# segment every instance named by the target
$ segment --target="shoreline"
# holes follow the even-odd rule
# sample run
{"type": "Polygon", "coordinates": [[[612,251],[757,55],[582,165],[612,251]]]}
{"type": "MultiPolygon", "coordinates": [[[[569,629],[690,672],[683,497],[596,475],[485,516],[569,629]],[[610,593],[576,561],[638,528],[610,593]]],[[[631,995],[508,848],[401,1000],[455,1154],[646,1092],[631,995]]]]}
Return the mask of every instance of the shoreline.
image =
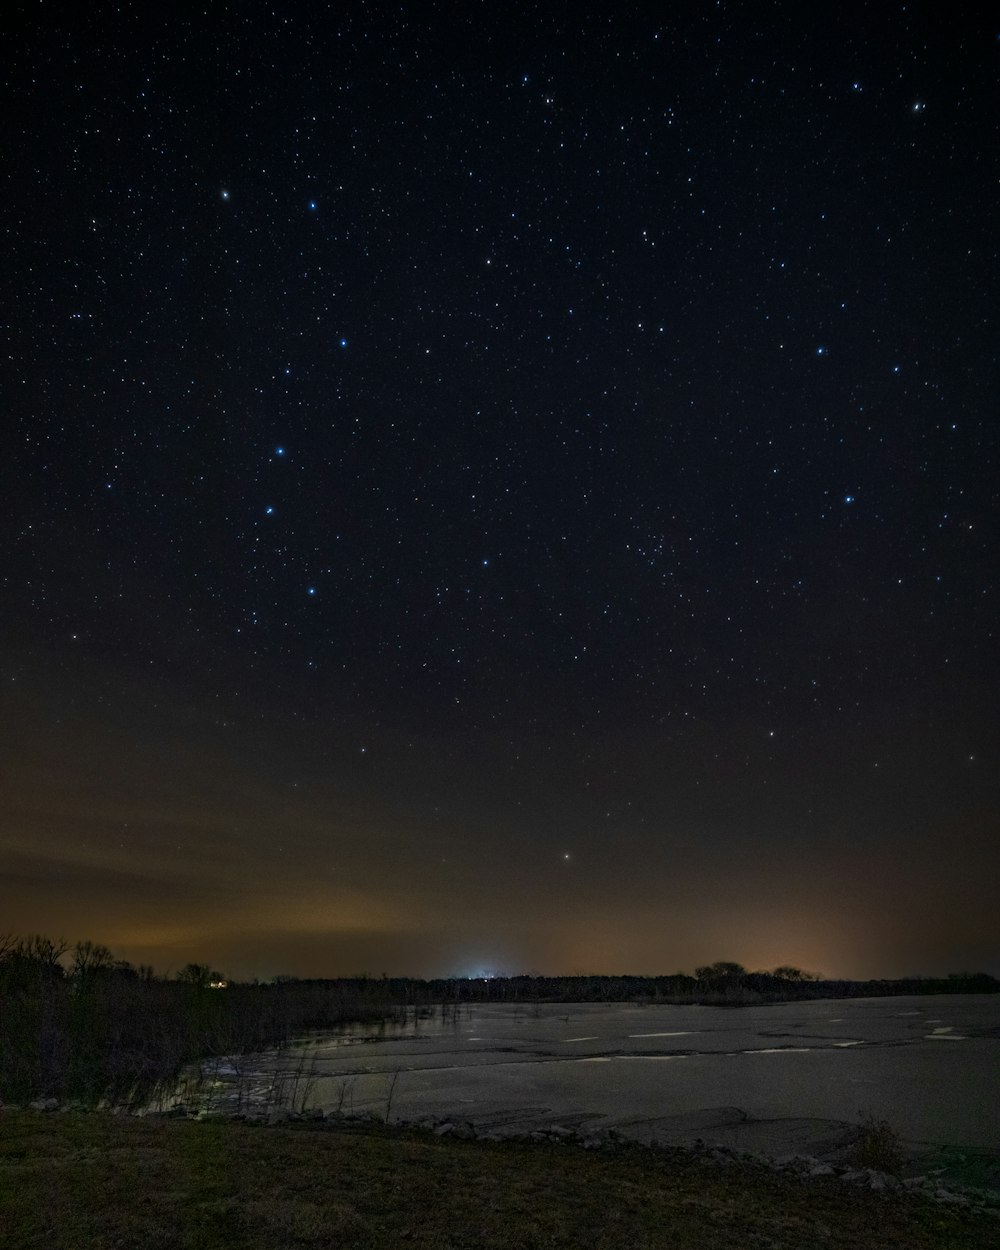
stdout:
{"type": "Polygon", "coordinates": [[[0,1115],[0,1235],[23,1250],[57,1245],[62,1250],[89,1250],[98,1245],[130,1247],[280,1250],[333,1245],[449,1247],[638,1247],[647,1250],[699,1250],[728,1245],[767,1245],[773,1250],[799,1250],[805,1245],[851,1250],[991,1250],[996,1244],[1000,1209],[966,1195],[926,1195],[920,1187],[871,1184],[881,1178],[805,1172],[803,1162],[774,1166],[752,1157],[609,1140],[594,1148],[575,1148],[557,1132],[523,1141],[484,1141],[455,1132],[355,1120],[288,1120],[270,1125],[207,1117],[201,1120],[71,1112],[37,1112],[5,1108],[0,1115]]]}

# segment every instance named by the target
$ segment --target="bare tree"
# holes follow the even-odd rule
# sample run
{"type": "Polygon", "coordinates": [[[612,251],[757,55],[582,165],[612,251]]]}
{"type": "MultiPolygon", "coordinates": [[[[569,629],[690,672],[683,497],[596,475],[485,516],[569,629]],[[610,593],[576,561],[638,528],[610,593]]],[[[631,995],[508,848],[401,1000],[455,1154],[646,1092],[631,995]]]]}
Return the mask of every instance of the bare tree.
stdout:
{"type": "Polygon", "coordinates": [[[88,940],[77,943],[74,948],[72,973],[73,977],[82,981],[89,978],[95,973],[114,967],[115,959],[110,949],[102,944],[96,944],[88,940]]]}
{"type": "Polygon", "coordinates": [[[199,988],[206,988],[213,982],[221,982],[225,979],[221,973],[212,969],[206,964],[189,963],[179,970],[176,976],[177,981],[199,988]]]}
{"type": "Polygon", "coordinates": [[[747,970],[741,964],[729,961],[717,961],[711,965],[696,968],[695,974],[699,981],[720,980],[726,978],[731,978],[735,980],[740,980],[747,975],[747,970]]]}

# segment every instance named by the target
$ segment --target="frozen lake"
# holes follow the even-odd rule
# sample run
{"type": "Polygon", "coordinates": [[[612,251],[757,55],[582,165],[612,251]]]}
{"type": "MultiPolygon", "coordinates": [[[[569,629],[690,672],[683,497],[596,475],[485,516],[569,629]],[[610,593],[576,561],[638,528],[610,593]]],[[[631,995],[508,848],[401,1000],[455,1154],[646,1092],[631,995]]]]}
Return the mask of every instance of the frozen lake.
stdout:
{"type": "Polygon", "coordinates": [[[310,1068],[308,1107],[385,1113],[391,1089],[391,1119],[406,1120],[446,1116],[471,1122],[481,1130],[522,1133],[543,1125],[616,1129],[635,1139],[688,1144],[698,1138],[741,1149],[820,1154],[843,1138],[844,1126],[870,1114],[887,1120],[910,1144],[992,1150],[1000,1149],[1000,996],[957,995],[839,1000],[735,1008],[609,1004],[481,1005],[376,1031],[367,1026],[307,1042],[284,1052],[248,1057],[243,1082],[260,1088],[279,1071],[310,1068]]]}

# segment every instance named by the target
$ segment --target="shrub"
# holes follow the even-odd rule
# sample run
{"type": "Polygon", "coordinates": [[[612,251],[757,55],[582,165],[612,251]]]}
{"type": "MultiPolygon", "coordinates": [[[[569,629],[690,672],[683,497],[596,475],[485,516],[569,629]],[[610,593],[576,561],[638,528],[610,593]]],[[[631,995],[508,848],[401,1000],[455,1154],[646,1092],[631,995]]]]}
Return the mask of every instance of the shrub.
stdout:
{"type": "Polygon", "coordinates": [[[875,1119],[873,1113],[861,1117],[858,1135],[848,1158],[850,1163],[857,1167],[863,1167],[894,1174],[899,1171],[903,1161],[902,1141],[900,1135],[884,1120],[875,1119]]]}

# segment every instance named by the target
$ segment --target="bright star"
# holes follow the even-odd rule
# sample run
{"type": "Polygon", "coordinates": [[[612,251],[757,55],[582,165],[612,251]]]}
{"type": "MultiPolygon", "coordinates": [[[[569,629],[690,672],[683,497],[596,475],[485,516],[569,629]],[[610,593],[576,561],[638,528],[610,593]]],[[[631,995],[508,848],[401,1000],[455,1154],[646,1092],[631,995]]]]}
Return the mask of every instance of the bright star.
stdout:
{"type": "Polygon", "coordinates": [[[221,199],[224,201],[228,201],[230,198],[230,192],[224,188],[221,192],[221,199]]]}
{"type": "Polygon", "coordinates": [[[826,355],[827,351],[826,347],[821,345],[816,348],[816,355],[821,356],[826,355]]]}
{"type": "Polygon", "coordinates": [[[853,495],[844,495],[844,502],[846,505],[850,505],[854,503],[856,497],[853,495]]]}
{"type": "Polygon", "coordinates": [[[308,207],[310,211],[316,211],[317,207],[317,202],[312,200],[308,202],[308,207]]]}
{"type": "Polygon", "coordinates": [[[265,515],[272,515],[274,511],[273,506],[268,506],[265,510],[265,515]]]}
{"type": "Polygon", "coordinates": [[[317,593],[315,587],[309,587],[307,592],[309,596],[313,596],[317,593]]]}
{"type": "Polygon", "coordinates": [[[339,342],[341,347],[342,348],[346,348],[348,344],[348,340],[345,338],[341,338],[339,342]]]}
{"type": "Polygon", "coordinates": [[[275,456],[281,457],[285,455],[285,448],[282,446],[277,446],[275,449],[275,456]]]}

